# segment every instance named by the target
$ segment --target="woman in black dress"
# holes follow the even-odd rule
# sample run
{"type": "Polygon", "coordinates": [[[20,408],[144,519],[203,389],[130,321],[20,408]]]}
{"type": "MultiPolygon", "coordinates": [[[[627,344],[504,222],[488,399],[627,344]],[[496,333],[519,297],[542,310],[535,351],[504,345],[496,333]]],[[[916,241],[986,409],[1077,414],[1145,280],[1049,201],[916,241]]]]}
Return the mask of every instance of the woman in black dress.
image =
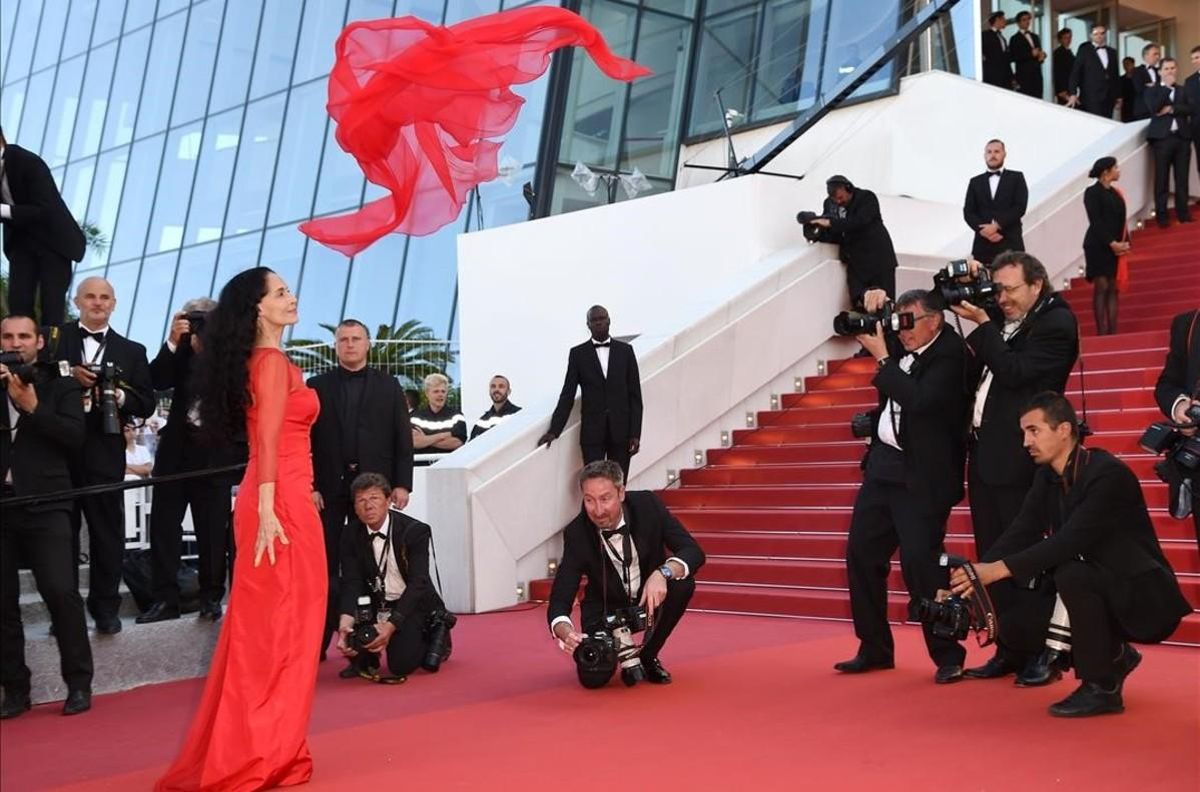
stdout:
{"type": "Polygon", "coordinates": [[[1086,266],[1086,278],[1093,286],[1093,307],[1098,335],[1114,334],[1117,328],[1118,274],[1118,257],[1127,254],[1130,248],[1126,222],[1126,206],[1123,197],[1114,184],[1120,177],[1120,168],[1114,157],[1104,157],[1096,161],[1089,176],[1098,180],[1084,191],[1084,203],[1089,223],[1083,243],[1086,266]]]}

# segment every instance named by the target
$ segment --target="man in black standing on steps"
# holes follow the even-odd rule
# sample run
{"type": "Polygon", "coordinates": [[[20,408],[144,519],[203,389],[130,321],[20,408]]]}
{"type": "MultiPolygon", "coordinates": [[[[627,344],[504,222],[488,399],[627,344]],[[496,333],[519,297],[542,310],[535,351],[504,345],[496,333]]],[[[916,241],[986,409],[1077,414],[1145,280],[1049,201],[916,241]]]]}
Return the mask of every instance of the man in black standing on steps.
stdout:
{"type": "Polygon", "coordinates": [[[1157,44],[1149,43],[1143,47],[1141,55],[1143,63],[1134,68],[1131,81],[1133,90],[1133,106],[1128,113],[1132,120],[1141,120],[1150,118],[1150,111],[1145,101],[1145,92],[1149,88],[1158,86],[1162,84],[1159,70],[1161,58],[1161,49],[1157,44]]]}
{"type": "Polygon", "coordinates": [[[1013,89],[1013,76],[1012,59],[1007,38],[1005,37],[1006,17],[1004,12],[998,11],[988,16],[988,27],[982,33],[983,81],[988,84],[1007,89],[1013,89]]]}
{"type": "Polygon", "coordinates": [[[1084,111],[1106,118],[1112,118],[1114,108],[1120,100],[1119,69],[1116,50],[1106,45],[1107,31],[1105,25],[1094,25],[1091,31],[1091,41],[1080,46],[1075,59],[1069,81],[1067,107],[1082,106],[1084,111]]]}
{"type": "Polygon", "coordinates": [[[538,445],[548,446],[562,434],[572,409],[577,390],[582,390],[580,442],[584,463],[606,459],[618,462],[627,478],[631,458],[640,448],[643,408],[640,378],[636,357],[631,345],[611,338],[609,313],[603,306],[595,305],[588,310],[586,318],[591,338],[570,350],[564,384],[548,430],[538,441],[538,445]]]}
{"type": "Polygon", "coordinates": [[[1059,45],[1054,51],[1052,58],[1052,72],[1054,93],[1058,104],[1063,105],[1068,104],[1070,76],[1073,70],[1075,55],[1071,48],[1073,34],[1069,28],[1062,28],[1057,35],[1059,45]]]}
{"type": "Polygon", "coordinates": [[[1155,212],[1157,227],[1164,228],[1169,226],[1168,203],[1170,181],[1174,179],[1174,206],[1177,218],[1182,223],[1192,222],[1189,205],[1189,168],[1192,127],[1191,116],[1200,110],[1189,105],[1182,87],[1176,84],[1177,64],[1173,58],[1166,58],[1159,63],[1160,85],[1147,87],[1142,96],[1151,119],[1147,132],[1147,138],[1153,148],[1155,168],[1154,175],[1155,212]]]}
{"type": "Polygon", "coordinates": [[[1040,37],[1030,30],[1033,15],[1028,11],[1021,11],[1016,18],[1019,30],[1010,38],[1010,53],[1014,64],[1017,89],[1020,93],[1041,100],[1043,93],[1042,65],[1046,56],[1041,46],[1040,37]]]}
{"type": "Polygon", "coordinates": [[[1022,172],[1005,168],[1006,148],[1002,141],[994,139],[986,143],[984,155],[987,170],[970,180],[964,202],[963,213],[964,220],[974,233],[971,256],[985,264],[989,264],[1002,252],[1011,250],[1024,251],[1022,220],[1027,208],[1028,189],[1022,172]]]}
{"type": "MultiPolygon", "coordinates": [[[[878,372],[872,381],[878,392],[878,407],[871,413],[873,432],[864,467],[864,480],[855,500],[848,541],[847,562],[852,616],[860,646],[854,658],[834,665],[841,673],[857,673],[894,667],[894,643],[887,619],[887,585],[891,556],[899,548],[903,577],[910,596],[909,610],[915,621],[915,607],[921,598],[931,598],[948,583],[948,571],[937,566],[950,509],[962,499],[965,450],[961,428],[968,402],[962,386],[964,350],[961,338],[945,326],[940,300],[921,289],[903,293],[896,303],[896,311],[913,314],[914,328],[885,335],[880,323],[873,334],[857,336],[860,343],[877,361],[878,372]]],[[[965,649],[954,640],[936,637],[927,623],[923,627],[927,649],[936,666],[935,682],[942,685],[962,680],[965,649]]],[[[878,310],[888,299],[881,290],[873,290],[865,296],[867,310],[878,310]]]]}

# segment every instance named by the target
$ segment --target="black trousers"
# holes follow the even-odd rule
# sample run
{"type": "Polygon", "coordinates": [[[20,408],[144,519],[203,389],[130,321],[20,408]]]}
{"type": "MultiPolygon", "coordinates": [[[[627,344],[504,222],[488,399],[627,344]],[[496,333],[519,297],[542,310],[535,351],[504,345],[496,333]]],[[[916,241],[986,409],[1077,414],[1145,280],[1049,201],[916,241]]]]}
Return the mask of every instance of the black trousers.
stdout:
{"type": "Polygon", "coordinates": [[[860,306],[865,291],[875,288],[883,289],[892,300],[896,297],[895,268],[889,265],[879,266],[871,262],[861,266],[850,262],[847,266],[847,283],[851,306],[860,306]]]}
{"type": "Polygon", "coordinates": [[[1102,97],[1094,97],[1081,93],[1080,96],[1082,108],[1086,112],[1106,118],[1112,119],[1115,103],[1115,99],[1109,99],[1102,97]]]}
{"type": "MultiPolygon", "coordinates": [[[[899,549],[903,577],[910,596],[910,616],[915,618],[916,602],[923,597],[933,599],[938,588],[948,588],[948,571],[938,565],[937,557],[942,551],[949,509],[933,512],[923,508],[903,484],[873,480],[869,473],[857,495],[850,526],[847,559],[851,608],[856,634],[860,641],[859,654],[872,661],[889,662],[894,657],[894,642],[887,616],[887,583],[891,556],[899,549]]],[[[962,665],[966,650],[955,641],[934,636],[929,625],[922,625],[928,653],[937,666],[962,665]]]]}
{"type": "MultiPolygon", "coordinates": [[[[228,478],[223,475],[158,485],[154,487],[150,526],[151,555],[153,567],[153,600],[172,606],[179,606],[178,574],[182,549],[182,524],[186,510],[190,505],[197,544],[199,594],[202,603],[220,602],[224,596],[227,573],[231,565],[231,486],[228,478]]],[[[205,464],[185,464],[179,472],[202,469],[205,464]]]]}
{"type": "Polygon", "coordinates": [[[322,493],[324,507],[320,513],[324,535],[327,565],[329,580],[326,618],[320,642],[320,651],[325,652],[334,633],[337,629],[339,618],[338,608],[340,589],[340,539],[350,511],[349,485],[347,481],[339,493],[322,493]]]}
{"type": "MultiPolygon", "coordinates": [[[[87,520],[89,539],[89,578],[87,610],[96,620],[118,619],[121,600],[119,590],[122,574],[125,540],[124,501],[123,492],[117,491],[81,497],[76,502],[76,510],[73,519],[75,558],[79,557],[81,524],[79,519],[80,513],[87,520]]],[[[85,476],[84,485],[111,483],[107,481],[88,480],[85,476]]]]}
{"type": "Polygon", "coordinates": [[[47,606],[52,621],[60,655],[61,675],[70,690],[89,688],[93,677],[93,659],[88,637],[83,603],[78,590],[69,512],[65,510],[33,512],[23,509],[5,510],[0,519],[0,683],[8,694],[27,694],[30,689],[31,672],[25,663],[24,633],[20,609],[19,559],[32,570],[39,594],[47,606]]]}
{"type": "Polygon", "coordinates": [[[1116,681],[1114,661],[1121,653],[1122,643],[1128,638],[1113,616],[1108,603],[1107,593],[1113,586],[1110,574],[1096,565],[1081,561],[1068,561],[1053,570],[1053,580],[1070,618],[1073,663],[1079,679],[1111,687],[1116,681]]]}
{"type": "Polygon", "coordinates": [[[10,266],[9,293],[9,305],[12,314],[34,316],[35,297],[40,297],[40,324],[45,325],[59,325],[65,321],[66,292],[70,283],[72,268],[71,262],[49,250],[24,248],[15,245],[6,253],[10,266]]]}
{"type": "MultiPolygon", "coordinates": [[[[654,623],[644,636],[640,657],[645,661],[656,659],[673,631],[680,621],[695,590],[695,580],[691,577],[683,579],[667,581],[667,595],[655,612],[654,623]]],[[[589,633],[604,629],[603,618],[595,614],[583,621],[584,631],[589,633]]]]}
{"type": "Polygon", "coordinates": [[[610,427],[606,427],[605,434],[605,441],[600,444],[591,444],[581,443],[581,448],[584,464],[606,459],[616,462],[621,466],[627,481],[628,477],[631,455],[629,451],[629,438],[615,438],[610,427]]]}
{"type": "Polygon", "coordinates": [[[1168,222],[1168,200],[1170,180],[1174,179],[1175,212],[1180,221],[1189,218],[1189,164],[1191,151],[1190,141],[1175,132],[1165,137],[1151,142],[1154,153],[1154,184],[1156,219],[1160,224],[1168,222]]]}
{"type": "MultiPolygon", "coordinates": [[[[397,676],[405,676],[412,673],[419,667],[429,648],[428,636],[425,630],[429,614],[422,612],[417,612],[403,621],[386,646],[387,667],[391,674],[397,676]]],[[[357,654],[350,662],[359,670],[371,672],[379,669],[382,653],[357,654]]]]}

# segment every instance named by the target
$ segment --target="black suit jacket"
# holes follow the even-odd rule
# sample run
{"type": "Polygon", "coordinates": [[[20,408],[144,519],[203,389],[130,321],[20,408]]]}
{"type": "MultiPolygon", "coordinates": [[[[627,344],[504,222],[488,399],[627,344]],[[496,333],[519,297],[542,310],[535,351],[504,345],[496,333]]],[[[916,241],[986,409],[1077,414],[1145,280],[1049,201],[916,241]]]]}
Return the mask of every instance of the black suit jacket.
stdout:
{"type": "Polygon", "coordinates": [[[1140,64],[1135,68],[1131,79],[1133,94],[1133,105],[1131,116],[1133,120],[1142,120],[1150,117],[1150,112],[1146,105],[1144,97],[1147,88],[1160,84],[1152,76],[1148,67],[1144,64],[1140,64]]]}
{"type": "Polygon", "coordinates": [[[839,260],[864,273],[873,273],[896,269],[897,263],[893,243],[883,221],[877,196],[870,190],[855,188],[850,200],[844,208],[844,217],[838,217],[838,206],[830,199],[826,199],[823,206],[823,216],[831,218],[830,229],[821,229],[817,236],[818,241],[839,244],[839,260]]]}
{"type": "Polygon", "coordinates": [[[643,408],[639,369],[632,345],[615,339],[611,340],[607,377],[605,377],[592,341],[588,340],[570,349],[564,384],[548,430],[555,436],[561,435],[570,414],[577,389],[582,389],[582,408],[581,445],[597,445],[606,443],[606,427],[614,440],[619,443],[641,436],[643,408]]]}
{"type": "Polygon", "coordinates": [[[1190,117],[1191,136],[1193,140],[1200,139],[1200,71],[1189,76],[1184,83],[1184,95],[1187,103],[1193,111],[1190,117]]]}
{"type": "Polygon", "coordinates": [[[880,416],[889,398],[901,406],[898,441],[904,450],[907,488],[931,513],[946,511],[963,498],[963,474],[966,455],[965,436],[962,427],[969,401],[963,387],[965,352],[962,340],[949,326],[943,326],[941,333],[928,349],[915,360],[909,373],[905,375],[898,362],[907,354],[896,339],[889,342],[889,359],[875,376],[873,383],[878,391],[878,405],[872,414],[872,443],[879,443],[877,432],[880,416]]]}
{"type": "Polygon", "coordinates": [[[1200,310],[1193,310],[1178,315],[1172,320],[1169,347],[1163,369],[1156,383],[1155,394],[1156,401],[1164,415],[1170,416],[1172,407],[1181,396],[1192,396],[1200,387],[1200,310]]]}
{"type": "Polygon", "coordinates": [[[1052,64],[1053,86],[1056,95],[1069,90],[1070,80],[1075,60],[1075,54],[1067,47],[1060,46],[1054,50],[1052,57],[1052,64]]]}
{"type": "Polygon", "coordinates": [[[361,472],[374,472],[386,476],[394,487],[402,487],[411,492],[413,487],[413,456],[412,429],[403,389],[396,379],[379,370],[367,367],[362,409],[355,416],[354,426],[342,428],[342,386],[338,379],[342,376],[337,369],[312,377],[306,384],[317,392],[322,407],[311,431],[315,488],[325,498],[340,497],[346,485],[342,481],[345,463],[356,460],[361,472]],[[342,431],[357,431],[358,460],[343,459],[342,431]]]}
{"type": "Polygon", "coordinates": [[[1003,88],[1011,88],[1013,80],[1012,57],[1010,50],[1006,48],[1003,33],[990,29],[982,30],[983,82],[1003,88]]]}
{"type": "Polygon", "coordinates": [[[980,326],[965,339],[974,356],[969,365],[968,381],[975,393],[986,365],[994,375],[984,407],[972,464],[984,483],[997,486],[1028,486],[1036,466],[1024,448],[1019,419],[1022,411],[1034,395],[1043,391],[1063,392],[1079,351],[1077,318],[1060,295],[1054,294],[1039,300],[1013,336],[1006,343],[1002,334],[1003,321],[995,319],[980,326]]]}
{"type": "MultiPolygon", "coordinates": [[[[133,418],[148,418],[155,412],[156,401],[144,346],[122,336],[110,327],[105,336],[104,352],[100,362],[113,362],[122,370],[118,385],[125,393],[125,404],[120,410],[120,418],[123,423],[133,418]]],[[[84,415],[87,431],[81,464],[77,469],[77,481],[93,483],[122,481],[125,469],[125,443],[122,434],[108,435],[102,431],[102,413],[97,400],[93,398],[93,408],[84,415]]],[[[83,346],[78,323],[70,322],[58,327],[57,359],[66,361],[73,366],[83,363],[83,346]]]]}
{"type": "Polygon", "coordinates": [[[1080,559],[1103,569],[1111,578],[1111,587],[1105,597],[1118,623],[1133,641],[1156,642],[1166,639],[1192,609],[1180,590],[1174,574],[1160,547],[1137,477],[1129,467],[1105,450],[1079,448],[1072,457],[1062,478],[1047,465],[1039,469],[1016,519],[990,549],[984,561],[1003,560],[1017,580],[1028,579],[1069,561],[1080,559]]]}
{"type": "MultiPolygon", "coordinates": [[[[558,617],[570,615],[582,576],[587,575],[587,584],[581,606],[582,624],[587,631],[602,620],[604,612],[604,590],[607,586],[608,612],[637,602],[641,592],[634,592],[634,602],[630,603],[625,594],[623,578],[600,547],[601,535],[582,509],[580,514],[565,528],[563,554],[552,586],[547,614],[548,625],[558,617]]],[[[626,491],[624,506],[625,521],[630,530],[630,539],[638,554],[641,579],[644,583],[652,572],[662,566],[668,558],[666,549],[688,566],[689,577],[694,577],[706,559],[701,547],[652,491],[626,491]]],[[[614,536],[614,545],[622,552],[621,547],[614,536]]]]}
{"type": "Polygon", "coordinates": [[[1112,47],[1105,47],[1108,54],[1108,64],[1107,69],[1102,63],[1095,47],[1090,42],[1079,46],[1068,82],[1068,92],[1072,94],[1079,92],[1080,100],[1084,108],[1091,111],[1111,106],[1119,96],[1118,55],[1112,47]]]}
{"type": "MultiPolygon", "coordinates": [[[[10,469],[12,474],[14,494],[18,496],[42,494],[72,489],[71,466],[83,446],[85,431],[80,385],[74,378],[54,376],[44,368],[35,384],[38,404],[32,413],[18,415],[16,439],[11,439],[6,388],[0,402],[0,480],[5,480],[10,469]]],[[[31,511],[70,510],[74,501],[66,500],[36,504],[26,507],[31,511]]]]}
{"type": "MultiPolygon", "coordinates": [[[[1033,56],[1033,49],[1022,33],[1018,31],[1012,35],[1009,41],[1009,51],[1014,67],[1016,81],[1022,92],[1032,95],[1041,96],[1043,83],[1041,62],[1033,56]]],[[[1033,47],[1041,48],[1040,36],[1030,30],[1030,35],[1033,41],[1033,47]]]]}
{"type": "Polygon", "coordinates": [[[78,224],[63,201],[53,177],[44,161],[34,153],[13,144],[7,144],[4,149],[4,171],[12,197],[11,219],[5,222],[4,251],[22,249],[47,249],[71,261],[79,261],[83,258],[86,246],[84,236],[78,224]]]}
{"type": "Polygon", "coordinates": [[[1028,189],[1023,174],[1018,171],[1003,169],[995,197],[991,195],[988,172],[975,176],[969,182],[963,206],[963,217],[968,226],[975,232],[972,248],[972,256],[988,264],[999,254],[1008,250],[1024,251],[1022,218],[1028,207],[1028,189]],[[992,243],[978,233],[979,226],[994,221],[999,224],[1003,239],[998,243],[992,243]]]}
{"type": "MultiPolygon", "coordinates": [[[[389,558],[399,563],[400,574],[405,583],[405,589],[390,616],[390,621],[398,627],[410,616],[427,614],[445,606],[433,585],[430,573],[430,555],[431,527],[396,510],[389,510],[388,541],[392,544],[389,558]]],[[[352,517],[343,529],[340,542],[341,564],[339,604],[339,613],[354,615],[358,597],[372,594],[372,584],[377,572],[372,539],[363,523],[352,517]]]]}
{"type": "Polygon", "coordinates": [[[1146,88],[1142,98],[1151,119],[1147,129],[1147,140],[1164,139],[1171,135],[1171,127],[1173,122],[1177,123],[1178,132],[1182,137],[1190,139],[1192,123],[1191,118],[1194,108],[1188,103],[1184,86],[1174,86],[1175,102],[1171,103],[1171,89],[1165,86],[1154,86],[1146,88]],[[1165,106],[1171,106],[1171,111],[1162,115],[1157,114],[1165,106]]]}

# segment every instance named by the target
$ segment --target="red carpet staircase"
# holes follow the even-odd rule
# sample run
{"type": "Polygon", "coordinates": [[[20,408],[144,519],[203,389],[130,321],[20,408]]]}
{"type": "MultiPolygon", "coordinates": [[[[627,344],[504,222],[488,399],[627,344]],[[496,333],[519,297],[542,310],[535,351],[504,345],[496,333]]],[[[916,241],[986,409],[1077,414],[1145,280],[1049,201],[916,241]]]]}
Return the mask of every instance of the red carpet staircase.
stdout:
{"type": "MultiPolygon", "coordinates": [[[[737,613],[845,619],[850,617],[844,557],[850,515],[861,477],[858,465],[864,447],[848,431],[852,414],[874,407],[873,360],[853,359],[829,363],[829,374],[806,379],[806,393],[783,395],[781,410],[758,413],[757,428],[734,431],[732,447],[709,450],[705,468],[683,471],[679,487],[661,492],[669,508],[699,540],[710,559],[700,574],[692,608],[737,613]]],[[[1118,453],[1132,466],[1141,480],[1163,548],[1193,606],[1200,609],[1200,561],[1191,520],[1175,521],[1165,512],[1166,488],[1153,474],[1154,459],[1136,444],[1144,428],[1161,417],[1151,393],[1166,352],[1170,317],[1200,304],[1200,224],[1137,232],[1129,288],[1120,298],[1120,334],[1097,338],[1091,311],[1091,288],[1082,278],[1074,279],[1066,296],[1080,318],[1090,424],[1095,432],[1088,444],[1118,453]]],[[[950,552],[973,556],[970,516],[965,501],[951,513],[946,544],[950,552]]],[[[897,560],[892,560],[890,618],[903,622],[906,598],[897,560]]],[[[1171,640],[1200,646],[1200,613],[1191,614],[1171,640]]],[[[1068,394],[1079,407],[1080,383],[1078,366],[1068,385],[1068,394]]]]}

